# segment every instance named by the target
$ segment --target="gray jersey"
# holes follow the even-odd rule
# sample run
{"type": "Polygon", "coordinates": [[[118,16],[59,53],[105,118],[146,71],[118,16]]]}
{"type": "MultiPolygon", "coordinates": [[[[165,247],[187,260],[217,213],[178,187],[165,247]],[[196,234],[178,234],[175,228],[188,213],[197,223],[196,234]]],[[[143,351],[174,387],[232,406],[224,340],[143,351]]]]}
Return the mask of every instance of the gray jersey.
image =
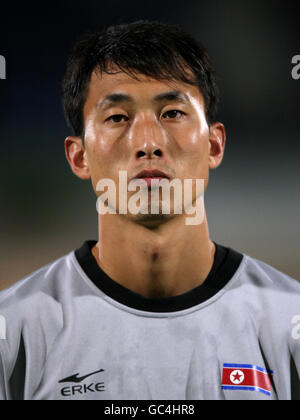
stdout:
{"type": "Polygon", "coordinates": [[[79,249],[48,265],[0,293],[0,400],[145,400],[300,399],[300,283],[262,262],[217,244],[214,264],[205,282],[200,286],[182,295],[161,299],[147,298],[130,291],[107,276],[96,263],[90,250],[96,241],[88,241],[79,249]]]}

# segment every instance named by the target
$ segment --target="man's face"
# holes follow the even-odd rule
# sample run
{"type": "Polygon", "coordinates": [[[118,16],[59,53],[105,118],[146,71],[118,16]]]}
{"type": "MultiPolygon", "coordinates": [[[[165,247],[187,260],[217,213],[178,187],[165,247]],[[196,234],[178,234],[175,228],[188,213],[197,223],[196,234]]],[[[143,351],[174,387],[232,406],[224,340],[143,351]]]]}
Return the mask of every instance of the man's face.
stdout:
{"type": "Polygon", "coordinates": [[[210,167],[216,167],[219,162],[215,162],[216,155],[221,152],[215,150],[216,144],[222,142],[221,138],[224,133],[221,123],[214,128],[208,126],[205,115],[205,106],[203,97],[197,87],[179,81],[169,82],[154,80],[140,74],[137,80],[122,72],[114,74],[99,74],[94,72],[91,78],[88,95],[84,108],[85,137],[84,142],[84,156],[95,191],[99,180],[105,178],[112,179],[118,187],[119,171],[128,171],[128,182],[141,171],[147,169],[156,169],[164,172],[172,179],[177,178],[182,181],[186,179],[205,179],[205,189],[208,182],[210,167]]]}

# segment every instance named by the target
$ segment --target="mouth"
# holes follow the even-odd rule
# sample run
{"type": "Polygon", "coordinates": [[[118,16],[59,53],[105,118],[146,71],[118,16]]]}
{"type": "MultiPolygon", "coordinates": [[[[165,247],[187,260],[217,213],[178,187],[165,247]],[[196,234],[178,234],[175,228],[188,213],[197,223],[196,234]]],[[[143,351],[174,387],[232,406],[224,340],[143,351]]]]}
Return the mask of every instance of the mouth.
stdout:
{"type": "Polygon", "coordinates": [[[155,169],[150,169],[148,170],[144,170],[138,173],[133,179],[135,180],[139,179],[143,179],[147,184],[149,186],[151,186],[151,184],[154,180],[154,182],[159,181],[163,179],[165,179],[169,180],[170,178],[167,174],[162,171],[155,169]]]}

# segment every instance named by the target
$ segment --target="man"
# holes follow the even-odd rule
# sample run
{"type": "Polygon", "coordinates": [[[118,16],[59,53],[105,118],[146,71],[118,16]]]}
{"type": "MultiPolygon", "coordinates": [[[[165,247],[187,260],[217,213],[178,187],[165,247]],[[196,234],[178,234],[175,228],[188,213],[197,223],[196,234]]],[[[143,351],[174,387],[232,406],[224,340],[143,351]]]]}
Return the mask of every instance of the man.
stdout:
{"type": "Polygon", "coordinates": [[[0,342],[0,398],[33,400],[72,399],[198,400],[207,399],[299,399],[300,345],[299,335],[300,293],[299,283],[264,263],[211,241],[202,197],[208,183],[209,171],[218,167],[222,161],[225,145],[225,128],[215,120],[218,100],[216,77],[206,50],[179,28],[155,22],[137,22],[126,25],[119,25],[81,39],[70,52],[63,84],[63,102],[67,120],[75,132],[65,140],[66,157],[74,174],[82,179],[91,180],[98,198],[99,226],[98,241],[88,241],[79,249],[46,266],[3,292],[0,298],[0,313],[2,321],[2,338],[0,342]],[[169,204],[158,186],[177,180],[177,184],[169,204]],[[188,191],[186,180],[203,181],[202,190],[194,187],[188,191]],[[110,180],[115,189],[104,191],[102,180],[110,180]],[[187,223],[193,216],[191,209],[199,212],[197,222],[187,223]],[[119,176],[126,174],[125,185],[119,176]],[[137,201],[133,195],[142,192],[137,201]]]}

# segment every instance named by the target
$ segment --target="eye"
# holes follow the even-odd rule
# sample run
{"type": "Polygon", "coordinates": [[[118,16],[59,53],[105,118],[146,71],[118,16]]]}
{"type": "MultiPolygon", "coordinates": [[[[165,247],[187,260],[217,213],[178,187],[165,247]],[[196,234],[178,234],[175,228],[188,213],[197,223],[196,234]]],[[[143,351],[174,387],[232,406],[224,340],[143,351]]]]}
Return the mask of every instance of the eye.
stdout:
{"type": "Polygon", "coordinates": [[[166,111],[162,116],[163,118],[168,119],[178,119],[185,115],[186,115],[183,111],[177,110],[168,110],[170,111],[166,111]]]}
{"type": "Polygon", "coordinates": [[[129,118],[125,115],[121,114],[117,114],[113,115],[106,119],[106,121],[108,121],[114,123],[120,123],[126,121],[128,121],[129,118]]]}

